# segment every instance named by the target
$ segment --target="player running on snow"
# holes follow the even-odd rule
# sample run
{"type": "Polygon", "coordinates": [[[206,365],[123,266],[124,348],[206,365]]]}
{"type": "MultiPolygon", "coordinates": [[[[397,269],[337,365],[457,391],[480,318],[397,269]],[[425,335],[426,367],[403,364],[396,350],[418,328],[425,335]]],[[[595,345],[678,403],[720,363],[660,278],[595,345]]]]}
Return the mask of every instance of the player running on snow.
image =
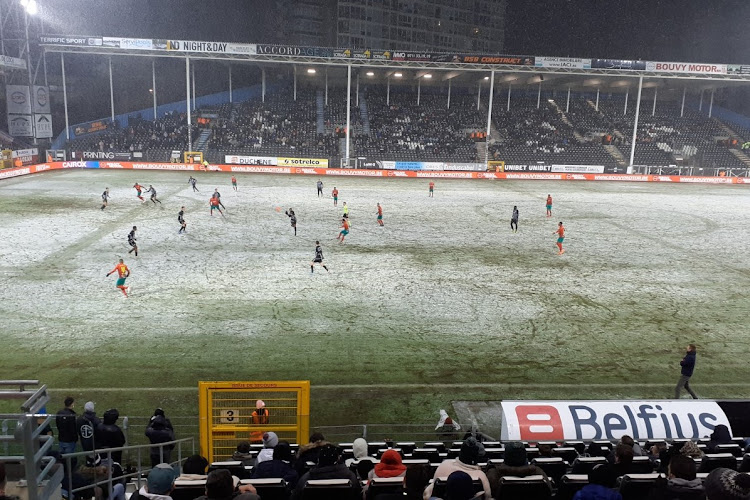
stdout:
{"type": "Polygon", "coordinates": [[[210,205],[210,215],[213,216],[213,212],[214,210],[218,210],[220,214],[224,217],[224,215],[220,207],[220,201],[218,197],[212,196],[209,203],[210,205]]]}
{"type": "Polygon", "coordinates": [[[511,220],[510,224],[512,232],[517,232],[518,228],[519,210],[518,212],[517,206],[514,206],[513,208],[511,220]]]}
{"type": "Polygon", "coordinates": [[[129,254],[135,251],[135,255],[137,258],[138,254],[138,249],[136,241],[136,237],[135,235],[137,228],[138,227],[134,226],[133,227],[131,231],[128,235],[128,243],[132,248],[128,252],[129,254]]]}
{"type": "Polygon", "coordinates": [[[146,202],[145,201],[141,194],[142,190],[143,190],[143,186],[136,182],[133,186],[133,188],[135,188],[137,192],[137,198],[139,198],[142,202],[146,202]]]}
{"type": "Polygon", "coordinates": [[[109,193],[109,188],[107,187],[101,196],[102,198],[102,203],[101,210],[104,210],[106,206],[107,208],[108,203],[109,193]]]}
{"type": "Polygon", "coordinates": [[[189,178],[188,183],[192,186],[193,192],[199,192],[198,188],[196,187],[197,179],[193,177],[192,178],[192,174],[189,178]]]}
{"type": "Polygon", "coordinates": [[[215,188],[215,190],[213,194],[212,193],[212,198],[216,198],[218,200],[218,204],[225,210],[226,210],[226,208],[220,200],[221,196],[222,195],[218,192],[218,188],[215,188]]]}
{"type": "Polygon", "coordinates": [[[154,189],[152,185],[149,185],[149,189],[145,192],[147,193],[151,193],[150,199],[155,205],[158,201],[159,204],[163,203],[157,198],[157,193],[155,189],[154,189]]]}
{"type": "Polygon", "coordinates": [[[378,202],[377,204],[377,221],[379,226],[384,226],[383,219],[383,210],[380,204],[378,202]]]}
{"type": "Polygon", "coordinates": [[[337,240],[340,240],[340,244],[344,242],[344,238],[349,234],[349,231],[350,225],[347,219],[343,218],[341,219],[342,225],[340,226],[342,230],[341,231],[337,237],[337,240]]]}
{"type": "Polygon", "coordinates": [[[118,273],[118,278],[116,282],[116,287],[120,289],[125,297],[128,297],[127,291],[128,287],[124,285],[126,278],[130,276],[130,272],[127,266],[124,264],[123,259],[119,259],[119,261],[116,265],[114,269],[106,274],[107,277],[116,272],[118,273]]]}
{"type": "Polygon", "coordinates": [[[561,255],[566,252],[563,248],[563,243],[565,236],[565,229],[563,225],[563,222],[559,222],[558,229],[552,233],[558,235],[557,243],[556,244],[559,249],[558,255],[561,255]]]}
{"type": "Polygon", "coordinates": [[[311,273],[314,273],[314,264],[318,263],[328,272],[330,272],[326,266],[323,261],[323,255],[322,248],[319,241],[316,241],[315,256],[310,265],[311,269],[311,273]]]}
{"type": "Polygon", "coordinates": [[[178,232],[178,234],[181,234],[186,232],[186,222],[184,219],[184,214],[185,208],[183,205],[178,213],[178,221],[181,225],[181,227],[178,232]]]}
{"type": "Polygon", "coordinates": [[[317,187],[317,196],[319,197],[323,196],[323,184],[321,180],[318,180],[316,185],[317,187]]]}

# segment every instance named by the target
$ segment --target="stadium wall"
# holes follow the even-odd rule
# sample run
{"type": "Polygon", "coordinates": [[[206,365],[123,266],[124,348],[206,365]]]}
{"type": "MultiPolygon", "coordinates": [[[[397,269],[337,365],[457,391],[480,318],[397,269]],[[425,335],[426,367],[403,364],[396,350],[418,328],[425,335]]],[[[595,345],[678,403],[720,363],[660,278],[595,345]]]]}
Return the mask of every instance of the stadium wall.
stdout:
{"type": "MultiPolygon", "coordinates": [[[[276,174],[355,177],[417,178],[437,179],[536,180],[585,181],[646,182],[659,182],[674,183],[750,185],[750,177],[713,177],[666,175],[612,174],[503,172],[433,171],[414,171],[380,170],[272,166],[254,165],[234,165],[223,164],[209,166],[208,171],[235,173],[276,174]]],[[[3,179],[61,169],[121,169],[144,170],[202,171],[205,167],[195,164],[133,162],[88,161],[72,161],[68,162],[52,162],[23,167],[0,170],[0,179],[3,179]]]]}

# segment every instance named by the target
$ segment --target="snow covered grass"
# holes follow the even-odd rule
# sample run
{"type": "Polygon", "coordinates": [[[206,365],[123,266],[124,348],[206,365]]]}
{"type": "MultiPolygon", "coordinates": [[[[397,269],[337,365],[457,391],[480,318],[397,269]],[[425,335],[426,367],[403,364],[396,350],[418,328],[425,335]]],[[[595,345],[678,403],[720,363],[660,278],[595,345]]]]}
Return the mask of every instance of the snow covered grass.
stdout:
{"type": "Polygon", "coordinates": [[[0,311],[4,349],[0,350],[3,378],[38,378],[53,388],[75,388],[82,399],[94,393],[109,406],[133,405],[130,414],[149,413],[155,404],[173,405],[172,413],[196,415],[195,392],[170,392],[169,387],[195,387],[198,380],[310,380],[315,385],[358,387],[313,391],[313,424],[432,421],[438,408],[455,400],[519,398],[670,397],[685,344],[698,343],[698,361],[692,385],[705,397],[747,397],[746,325],[750,310],[750,262],[748,258],[750,191],[745,187],[662,184],[437,180],[434,198],[427,198],[427,180],[324,178],[326,198],[316,198],[315,178],[253,175],[239,176],[239,193],[232,192],[228,174],[198,174],[199,193],[193,193],[184,173],[140,171],[65,171],[0,182],[0,311]],[[121,257],[130,268],[133,294],[126,300],[105,275],[121,257]],[[164,205],[142,204],[131,187],[135,181],[155,186],[164,205]],[[336,242],[343,200],[350,206],[352,229],[344,244],[336,242]],[[208,198],[219,186],[227,217],[209,216],[208,198]],[[97,392],[86,388],[164,387],[164,393],[97,392]],[[321,241],[330,274],[318,267],[310,274],[316,239],[321,241]],[[566,254],[557,256],[554,232],[559,220],[567,226],[566,254]],[[128,255],[127,235],[132,225],[138,226],[139,257],[128,255]],[[509,218],[514,204],[520,209],[519,233],[510,233],[509,218]],[[298,217],[298,236],[294,236],[284,210],[293,207],[298,217]],[[186,206],[187,234],[178,235],[177,211],[186,206]],[[548,192],[554,197],[553,219],[544,218],[544,203],[548,192]],[[101,212],[99,195],[109,186],[111,205],[101,212]],[[383,205],[385,227],[376,226],[376,203],[383,205]],[[336,209],[329,194],[335,185],[341,191],[336,209]],[[468,389],[430,384],[485,384],[468,389]]]}

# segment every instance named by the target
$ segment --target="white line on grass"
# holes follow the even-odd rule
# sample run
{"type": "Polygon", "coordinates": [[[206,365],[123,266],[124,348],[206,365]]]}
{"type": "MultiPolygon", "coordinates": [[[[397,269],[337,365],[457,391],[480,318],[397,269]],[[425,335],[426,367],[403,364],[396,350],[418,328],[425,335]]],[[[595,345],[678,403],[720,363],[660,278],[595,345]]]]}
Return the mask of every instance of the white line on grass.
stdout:
{"type": "MultiPolygon", "coordinates": [[[[673,383],[650,383],[634,384],[630,383],[578,384],[536,384],[532,383],[526,384],[502,383],[491,384],[487,383],[479,384],[473,383],[463,384],[459,383],[417,384],[407,384],[327,384],[310,386],[314,390],[368,389],[386,388],[391,389],[492,389],[496,388],[513,389],[574,389],[578,388],[585,389],[594,388],[598,389],[619,388],[657,388],[674,387],[673,383]]],[[[179,391],[183,392],[198,391],[198,387],[108,387],[104,388],[88,387],[77,387],[75,388],[49,388],[54,391],[95,391],[102,392],[147,391],[179,391]]],[[[750,387],[750,382],[738,382],[720,383],[700,383],[697,387],[750,387]]]]}

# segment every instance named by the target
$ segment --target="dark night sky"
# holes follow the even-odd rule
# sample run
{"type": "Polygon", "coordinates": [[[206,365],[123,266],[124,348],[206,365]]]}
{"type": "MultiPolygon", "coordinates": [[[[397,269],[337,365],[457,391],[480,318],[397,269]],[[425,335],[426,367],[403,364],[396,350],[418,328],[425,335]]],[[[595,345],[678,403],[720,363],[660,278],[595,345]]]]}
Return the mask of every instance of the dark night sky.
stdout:
{"type": "MultiPolygon", "coordinates": [[[[611,58],[722,63],[750,63],[750,33],[747,28],[750,17],[750,0],[541,0],[508,0],[505,54],[611,58]]],[[[42,5],[48,33],[247,42],[264,42],[271,17],[268,0],[38,0],[42,5]]],[[[71,97],[71,123],[109,115],[109,92],[104,57],[70,56],[69,78],[80,91],[71,97]]],[[[150,107],[150,61],[140,58],[115,58],[116,100],[117,113],[150,107]]],[[[160,103],[182,99],[184,94],[184,66],[175,61],[160,60],[157,72],[160,103]]],[[[226,89],[226,68],[218,63],[197,64],[198,95],[226,89]]],[[[257,82],[259,70],[255,67],[236,65],[235,87],[257,82]]],[[[59,72],[59,63],[51,65],[51,73],[59,72]]]]}
{"type": "MultiPolygon", "coordinates": [[[[580,57],[632,58],[710,62],[749,62],[747,28],[750,17],[750,2],[743,0],[552,0],[508,0],[506,52],[533,55],[554,55],[580,57]]],[[[166,37],[246,42],[263,41],[267,0],[222,0],[218,1],[170,0],[39,0],[49,6],[49,16],[58,33],[127,36],[151,38],[166,37]]]]}

